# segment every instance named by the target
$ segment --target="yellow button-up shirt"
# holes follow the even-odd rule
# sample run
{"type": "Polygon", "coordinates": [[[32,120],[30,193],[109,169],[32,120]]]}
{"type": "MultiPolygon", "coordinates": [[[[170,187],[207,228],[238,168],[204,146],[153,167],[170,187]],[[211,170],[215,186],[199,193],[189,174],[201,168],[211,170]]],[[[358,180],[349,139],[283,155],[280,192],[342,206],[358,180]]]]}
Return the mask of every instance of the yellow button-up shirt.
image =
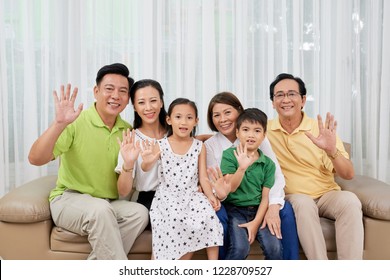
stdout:
{"type": "MultiPolygon", "coordinates": [[[[303,118],[299,127],[289,134],[281,125],[278,117],[268,122],[268,128],[267,135],[271,143],[285,177],[286,183],[285,190],[286,194],[292,194],[299,193],[308,195],[315,199],[332,190],[341,190],[334,180],[333,165],[326,152],[316,146],[304,133],[309,132],[317,137],[319,133],[318,120],[307,117],[303,112],[303,118]]],[[[349,158],[348,154],[345,150],[341,140],[337,135],[337,141],[336,145],[344,157],[349,158]]]]}

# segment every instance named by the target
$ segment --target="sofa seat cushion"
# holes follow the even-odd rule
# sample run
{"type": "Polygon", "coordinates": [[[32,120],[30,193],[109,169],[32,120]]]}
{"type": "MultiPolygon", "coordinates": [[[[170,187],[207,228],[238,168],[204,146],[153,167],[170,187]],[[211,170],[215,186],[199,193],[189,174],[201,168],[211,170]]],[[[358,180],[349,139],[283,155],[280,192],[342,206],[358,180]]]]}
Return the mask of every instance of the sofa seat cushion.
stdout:
{"type": "Polygon", "coordinates": [[[56,226],[53,226],[51,234],[50,241],[51,251],[73,252],[80,253],[85,253],[89,254],[92,249],[88,241],[87,236],[82,236],[78,234],[68,231],[56,226]]]}
{"type": "Polygon", "coordinates": [[[320,220],[320,222],[323,234],[325,239],[326,247],[328,252],[336,252],[337,250],[336,241],[335,228],[335,224],[334,220],[329,219],[321,217],[320,220]]]}
{"type": "MultiPolygon", "coordinates": [[[[59,227],[54,226],[51,233],[51,250],[53,251],[70,252],[85,253],[89,254],[91,251],[91,247],[88,241],[87,236],[81,236],[77,234],[63,229],[59,227]]],[[[145,230],[136,240],[130,252],[130,253],[135,254],[151,254],[152,250],[152,232],[149,230],[145,230]]],[[[262,255],[262,251],[258,243],[254,242],[251,247],[251,255],[262,255]]]]}
{"type": "MultiPolygon", "coordinates": [[[[50,245],[52,251],[69,252],[84,253],[89,254],[91,251],[91,247],[86,236],[81,236],[78,234],[68,231],[56,226],[54,226],[51,233],[51,240],[50,245]]],[[[130,252],[132,254],[151,254],[152,250],[152,232],[149,230],[145,230],[136,240],[130,252]]],[[[328,251],[335,252],[336,250],[334,221],[326,218],[321,218],[320,220],[328,251]]],[[[262,255],[262,251],[257,241],[252,242],[250,254],[253,255],[262,255]]],[[[202,251],[197,254],[202,254],[202,251]]]]}
{"type": "MultiPolygon", "coordinates": [[[[51,233],[51,240],[50,245],[52,251],[71,252],[81,253],[85,253],[89,254],[92,249],[88,241],[87,236],[81,236],[78,234],[68,231],[56,226],[54,226],[51,233]]],[[[152,234],[150,230],[145,230],[136,240],[130,252],[131,253],[138,254],[145,253],[150,254],[152,250],[152,234]]]]}

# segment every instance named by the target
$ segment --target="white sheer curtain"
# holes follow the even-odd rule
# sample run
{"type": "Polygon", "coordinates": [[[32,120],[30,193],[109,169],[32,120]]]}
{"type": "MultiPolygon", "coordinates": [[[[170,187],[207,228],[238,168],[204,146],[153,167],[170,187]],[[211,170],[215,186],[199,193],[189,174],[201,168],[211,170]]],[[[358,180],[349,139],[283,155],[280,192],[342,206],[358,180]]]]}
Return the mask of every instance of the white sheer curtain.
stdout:
{"type": "MultiPolygon", "coordinates": [[[[152,78],[160,81],[165,91],[167,105],[177,96],[185,96],[197,102],[200,114],[199,132],[208,133],[206,114],[208,102],[215,93],[226,90],[235,93],[247,107],[260,107],[272,118],[275,114],[269,97],[268,86],[279,72],[289,72],[304,79],[308,89],[308,100],[305,110],[310,116],[323,115],[328,111],[333,112],[339,122],[338,131],[343,140],[352,143],[356,173],[368,175],[390,182],[389,162],[390,72],[390,2],[383,0],[348,0],[343,1],[293,0],[236,1],[232,0],[168,0],[164,1],[148,0],[83,0],[35,0],[0,0],[0,86],[1,90],[0,123],[0,196],[22,183],[43,175],[56,173],[57,161],[42,167],[30,166],[27,156],[32,143],[50,124],[54,116],[51,91],[68,82],[79,88],[78,101],[88,106],[93,102],[92,90],[96,73],[101,66],[115,62],[126,63],[135,79],[152,78]]],[[[122,116],[132,123],[132,109],[130,105],[122,116]]]]}

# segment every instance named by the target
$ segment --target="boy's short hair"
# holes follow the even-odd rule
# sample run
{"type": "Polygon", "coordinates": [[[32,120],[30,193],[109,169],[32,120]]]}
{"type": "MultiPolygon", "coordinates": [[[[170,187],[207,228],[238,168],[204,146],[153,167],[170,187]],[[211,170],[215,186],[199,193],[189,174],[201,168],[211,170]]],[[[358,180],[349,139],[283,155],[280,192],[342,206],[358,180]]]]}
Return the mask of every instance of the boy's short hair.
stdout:
{"type": "Polygon", "coordinates": [[[249,108],[247,109],[246,109],[241,113],[237,119],[237,130],[239,130],[241,126],[244,121],[248,121],[253,124],[254,123],[259,123],[263,128],[264,132],[266,132],[267,128],[267,121],[268,119],[266,114],[262,111],[256,108],[249,108]]]}

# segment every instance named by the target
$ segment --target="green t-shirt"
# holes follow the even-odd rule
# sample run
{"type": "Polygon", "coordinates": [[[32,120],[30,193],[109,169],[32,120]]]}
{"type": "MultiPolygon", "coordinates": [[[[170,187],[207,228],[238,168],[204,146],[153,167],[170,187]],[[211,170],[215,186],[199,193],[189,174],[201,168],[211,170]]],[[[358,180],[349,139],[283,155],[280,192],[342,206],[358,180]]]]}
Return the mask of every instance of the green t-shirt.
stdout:
{"type": "Polygon", "coordinates": [[[117,164],[119,149],[117,138],[122,138],[122,130],[132,127],[119,116],[118,116],[115,124],[111,131],[103,122],[96,110],[95,106],[92,106],[81,113],[78,118],[63,131],[56,143],[53,154],[56,159],[60,155],[60,164],[56,188],[51,191],[49,198],[50,201],[57,196],[62,194],[65,190],[69,189],[88,194],[95,197],[101,198],[118,199],[117,184],[117,174],[114,170],[117,164]]]}
{"type": "MultiPolygon", "coordinates": [[[[260,156],[253,164],[248,167],[240,184],[236,191],[229,194],[225,201],[236,206],[258,206],[261,201],[263,187],[271,188],[274,184],[275,178],[275,165],[273,161],[258,150],[260,156]]],[[[221,163],[221,170],[223,174],[234,174],[239,167],[238,162],[234,154],[235,148],[229,148],[223,152],[221,163]]]]}

